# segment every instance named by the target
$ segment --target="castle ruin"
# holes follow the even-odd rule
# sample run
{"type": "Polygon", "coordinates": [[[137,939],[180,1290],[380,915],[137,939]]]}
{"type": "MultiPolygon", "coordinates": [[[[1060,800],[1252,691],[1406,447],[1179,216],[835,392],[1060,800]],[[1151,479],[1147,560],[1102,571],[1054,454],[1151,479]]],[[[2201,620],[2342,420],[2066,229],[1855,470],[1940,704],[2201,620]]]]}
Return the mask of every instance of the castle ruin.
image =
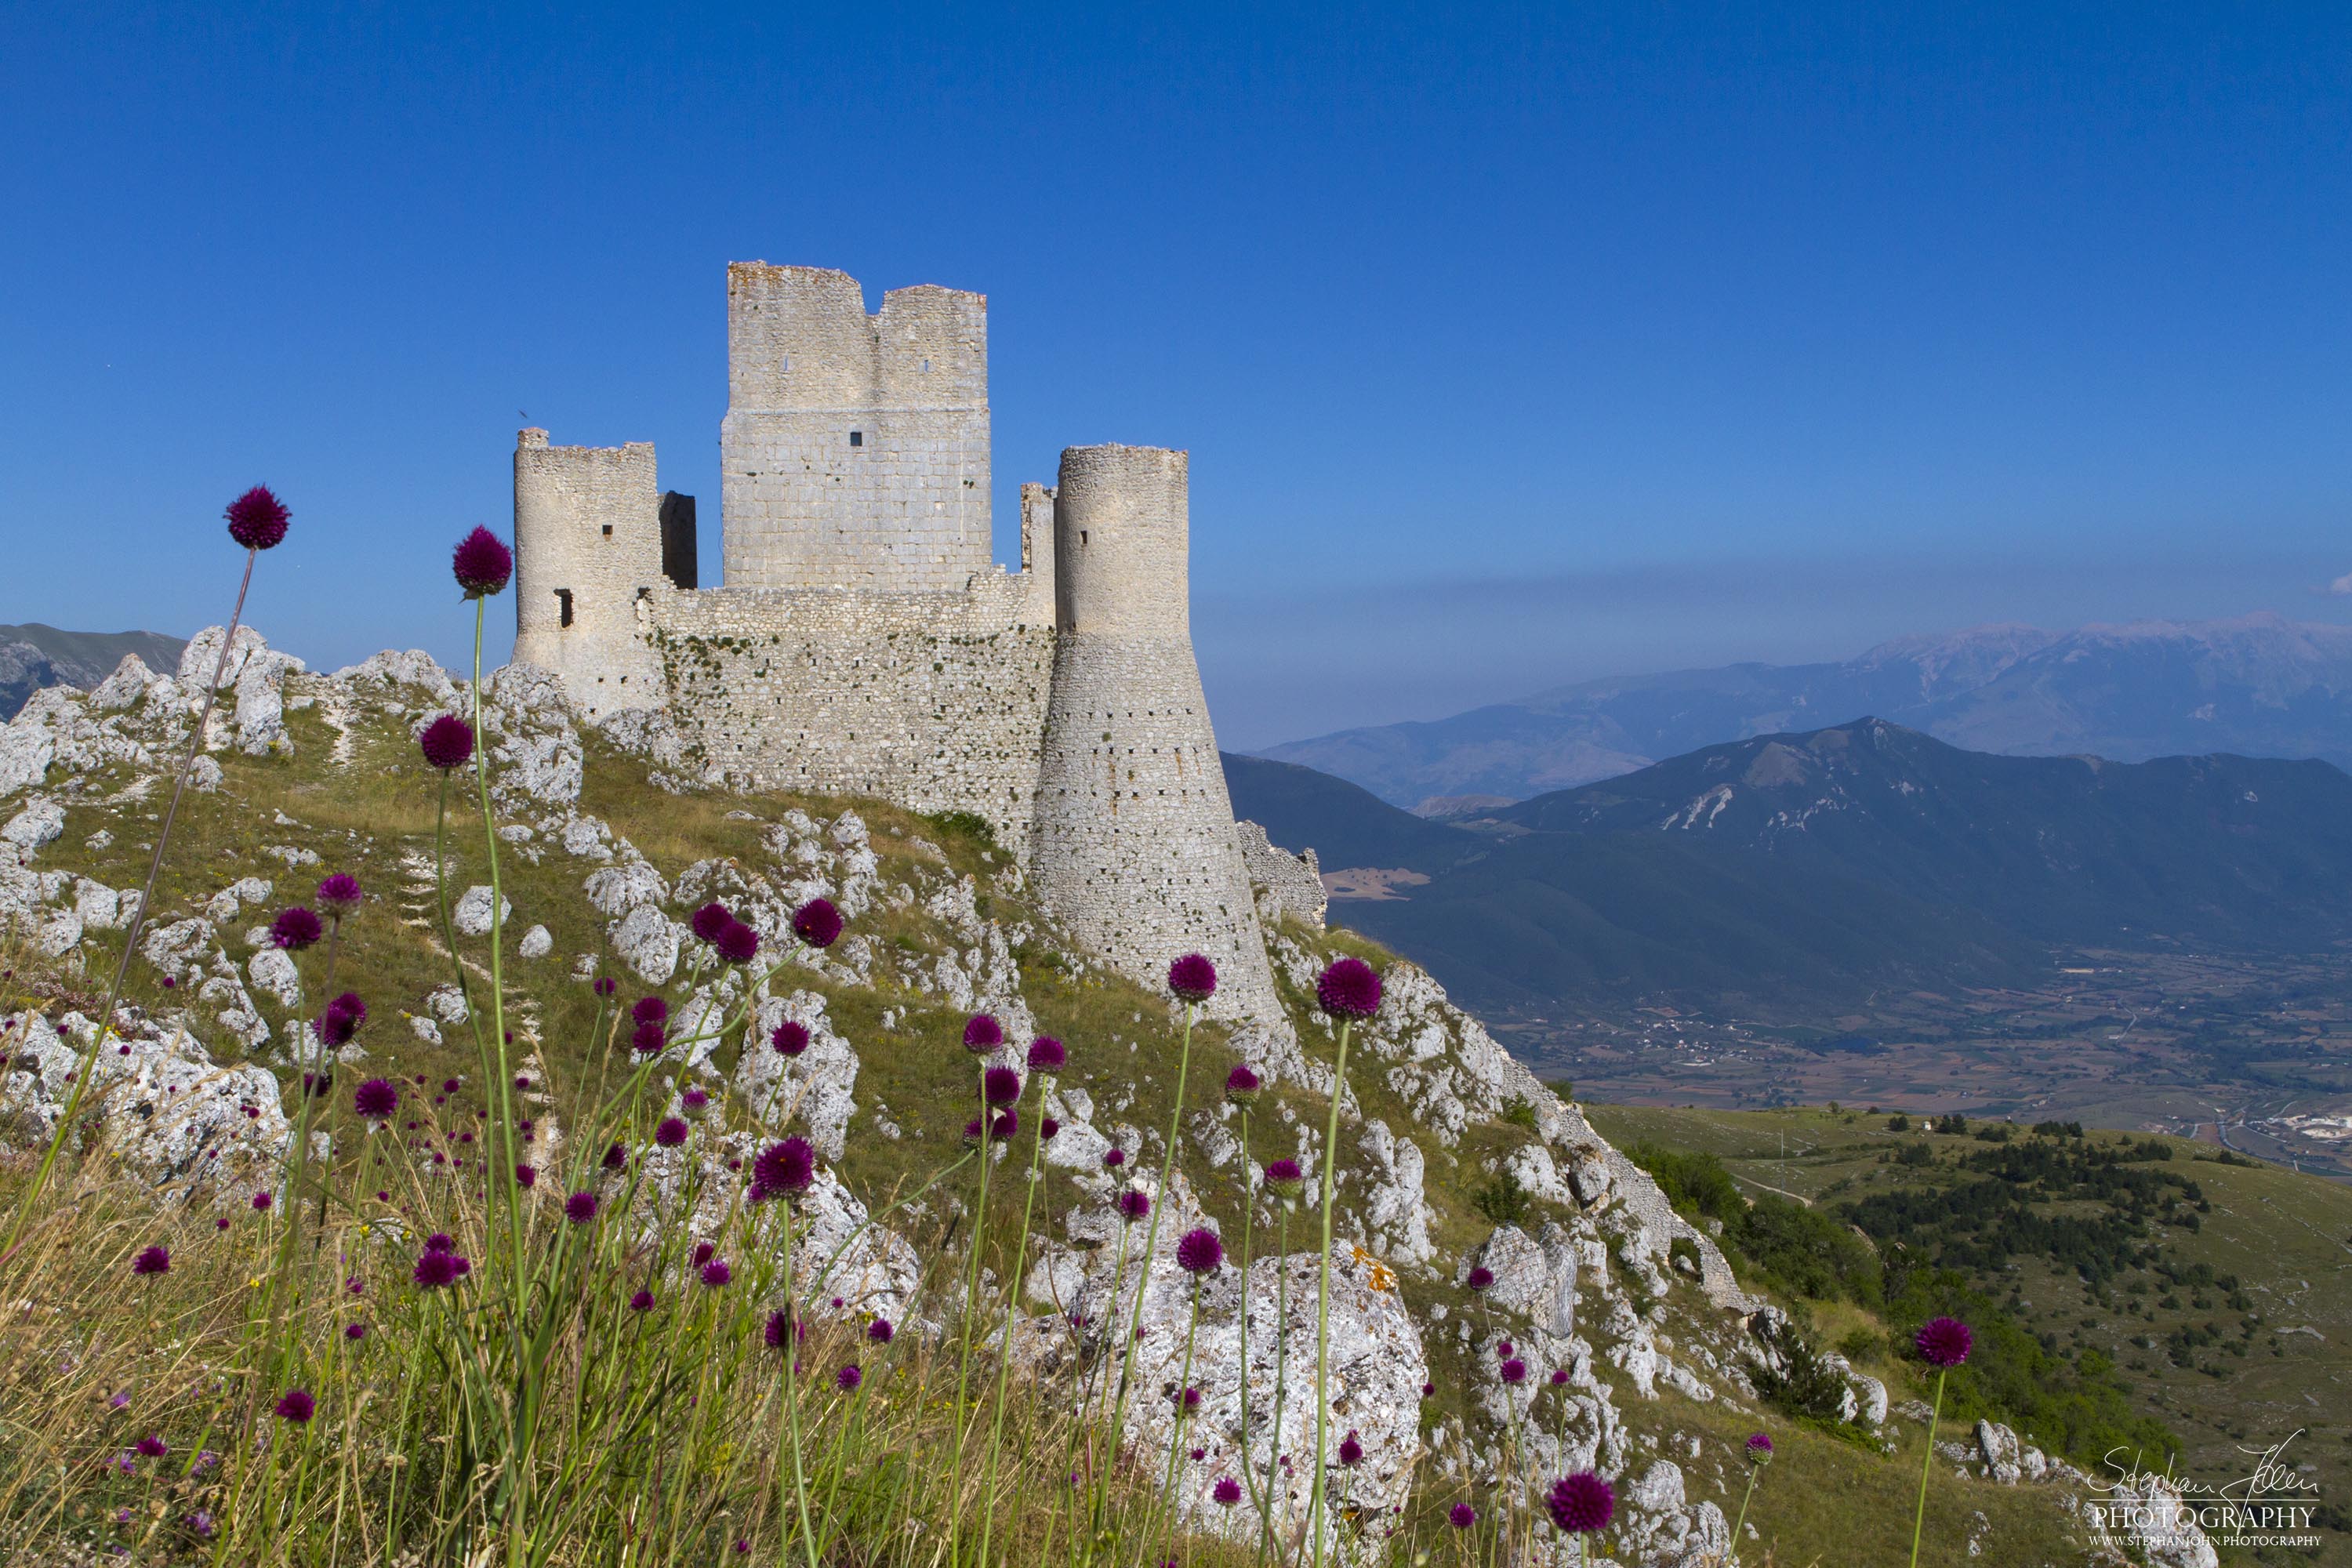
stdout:
{"type": "Polygon", "coordinates": [[[1055,484],[1021,487],[1021,570],[993,564],[985,295],[928,286],[897,289],[869,316],[857,281],[838,270],[751,262],[728,268],[730,405],[722,424],[721,587],[698,587],[690,499],[660,492],[653,446],[553,447],[543,429],[522,430],[515,455],[516,659],[554,670],[593,719],[631,709],[666,709],[714,774],[735,785],[876,796],[919,812],[967,811],[988,822],[1056,918],[1121,972],[1155,985],[1178,953],[1205,952],[1224,977],[1213,1013],[1271,1024],[1281,1016],[1189,633],[1187,454],[1114,445],[1066,448],[1055,484]]]}

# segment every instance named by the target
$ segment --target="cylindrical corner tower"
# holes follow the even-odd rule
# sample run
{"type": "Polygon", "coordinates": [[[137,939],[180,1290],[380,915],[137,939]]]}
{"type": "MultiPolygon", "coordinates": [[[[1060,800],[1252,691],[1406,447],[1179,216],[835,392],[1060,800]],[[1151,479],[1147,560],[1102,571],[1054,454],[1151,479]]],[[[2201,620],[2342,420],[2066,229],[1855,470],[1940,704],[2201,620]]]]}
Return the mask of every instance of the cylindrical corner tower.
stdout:
{"type": "Polygon", "coordinates": [[[1212,1014],[1274,1022],[1280,1015],[1190,637],[1188,602],[1188,457],[1183,451],[1117,446],[1068,448],[1063,455],[1055,507],[1057,639],[1036,812],[1034,879],[1045,903],[1131,977],[1157,987],[1173,957],[1199,951],[1217,963],[1222,981],[1212,1014]]]}

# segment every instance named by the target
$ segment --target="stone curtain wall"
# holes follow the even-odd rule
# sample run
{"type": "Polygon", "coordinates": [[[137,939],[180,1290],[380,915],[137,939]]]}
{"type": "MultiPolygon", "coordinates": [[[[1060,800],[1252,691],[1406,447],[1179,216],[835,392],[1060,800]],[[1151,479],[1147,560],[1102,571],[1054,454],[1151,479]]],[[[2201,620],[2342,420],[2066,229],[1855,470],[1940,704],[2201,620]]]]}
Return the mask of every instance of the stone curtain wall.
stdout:
{"type": "Polygon", "coordinates": [[[660,659],[676,718],[699,746],[703,763],[741,785],[877,796],[920,812],[967,810],[987,820],[1006,849],[1026,858],[1053,658],[1050,591],[1030,577],[992,571],[955,594],[776,589],[658,590],[646,605],[646,640],[660,659]]]}
{"type": "Polygon", "coordinates": [[[1056,503],[1057,626],[1038,793],[1033,873],[1042,900],[1120,970],[1147,984],[1160,984],[1172,957],[1195,950],[1211,956],[1223,977],[1212,1013],[1271,1022],[1281,1016],[1189,635],[1187,455],[1156,448],[1098,447],[1065,451],[1056,503]]]}
{"type": "Polygon", "coordinates": [[[1299,856],[1271,843],[1265,829],[1255,822],[1244,820],[1234,823],[1237,840],[1262,921],[1274,921],[1287,916],[1320,929],[1325,925],[1328,897],[1320,879],[1318,857],[1311,847],[1299,856]]]}
{"type": "Polygon", "coordinates": [[[655,447],[646,442],[611,448],[551,446],[545,429],[521,430],[514,458],[517,634],[514,659],[558,672],[574,699],[592,715],[658,705],[663,698],[659,666],[639,637],[636,601],[645,594],[669,586],[663,574],[655,447]],[[561,590],[572,597],[572,625],[563,626],[561,590]]]}
{"type": "Polygon", "coordinates": [[[929,286],[890,290],[878,315],[866,315],[858,282],[835,269],[736,263],[729,267],[730,406],[721,427],[724,583],[729,586],[955,591],[991,563],[991,452],[985,295],[929,286]]]}

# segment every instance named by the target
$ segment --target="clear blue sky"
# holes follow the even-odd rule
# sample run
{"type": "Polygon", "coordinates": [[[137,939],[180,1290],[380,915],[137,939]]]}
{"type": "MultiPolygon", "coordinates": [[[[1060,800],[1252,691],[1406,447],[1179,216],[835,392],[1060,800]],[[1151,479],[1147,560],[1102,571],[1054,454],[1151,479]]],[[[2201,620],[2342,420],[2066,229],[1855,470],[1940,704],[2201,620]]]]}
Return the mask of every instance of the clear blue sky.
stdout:
{"type": "Polygon", "coordinates": [[[657,441],[665,482],[705,498],[705,559],[714,558],[727,259],[841,266],[869,290],[932,280],[990,294],[1000,559],[1011,556],[1018,481],[1050,478],[1063,445],[1117,439],[1192,450],[1195,629],[1223,740],[1242,747],[1507,697],[1580,677],[1729,659],[1842,657],[1885,636],[2011,617],[2056,625],[2147,615],[2352,617],[2325,584],[2352,569],[2352,15],[2341,6],[2189,6],[1738,9],[1643,4],[1541,16],[1454,6],[1345,17],[1258,6],[1183,21],[866,6],[346,8],[14,5],[0,13],[0,619],[185,633],[223,615],[235,578],[218,509],[255,479],[282,489],[298,531],[261,572],[251,614],[278,643],[329,667],[391,644],[462,654],[445,551],[472,523],[509,523],[509,450],[523,413],[564,442],[657,441]]]}

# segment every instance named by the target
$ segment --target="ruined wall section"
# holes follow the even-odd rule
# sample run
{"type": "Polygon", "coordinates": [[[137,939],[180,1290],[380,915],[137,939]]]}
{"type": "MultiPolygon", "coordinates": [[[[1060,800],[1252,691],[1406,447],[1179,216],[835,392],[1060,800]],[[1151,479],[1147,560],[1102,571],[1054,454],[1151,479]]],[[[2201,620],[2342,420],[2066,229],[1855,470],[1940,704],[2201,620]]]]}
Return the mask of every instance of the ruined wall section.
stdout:
{"type": "Polygon", "coordinates": [[[729,266],[730,404],[721,429],[723,579],[728,587],[953,591],[991,568],[991,426],[987,395],[986,296],[929,285],[889,291],[878,314],[867,316],[857,280],[837,270],[751,262],[729,266]]]}
{"type": "Polygon", "coordinates": [[[646,638],[660,662],[677,721],[690,732],[702,762],[739,786],[877,796],[921,812],[970,811],[986,819],[1008,851],[1025,858],[1031,840],[1039,752],[1053,667],[1051,598],[1032,577],[992,570],[962,592],[942,594],[802,589],[660,590],[643,606],[646,638]]]}
{"type": "Polygon", "coordinates": [[[558,672],[575,700],[593,715],[659,705],[663,696],[660,663],[639,634],[638,600],[669,585],[662,572],[662,537],[655,447],[646,442],[609,448],[551,446],[543,428],[520,431],[514,459],[514,510],[516,635],[515,659],[558,672]]]}
{"type": "Polygon", "coordinates": [[[1040,769],[1033,876],[1042,900],[1125,973],[1156,987],[1174,957],[1198,950],[1216,962],[1222,978],[1213,1014],[1271,1023],[1281,1016],[1188,628],[1188,455],[1165,449],[1108,446],[1066,450],[1056,496],[1057,617],[1051,690],[1040,769]]]}

